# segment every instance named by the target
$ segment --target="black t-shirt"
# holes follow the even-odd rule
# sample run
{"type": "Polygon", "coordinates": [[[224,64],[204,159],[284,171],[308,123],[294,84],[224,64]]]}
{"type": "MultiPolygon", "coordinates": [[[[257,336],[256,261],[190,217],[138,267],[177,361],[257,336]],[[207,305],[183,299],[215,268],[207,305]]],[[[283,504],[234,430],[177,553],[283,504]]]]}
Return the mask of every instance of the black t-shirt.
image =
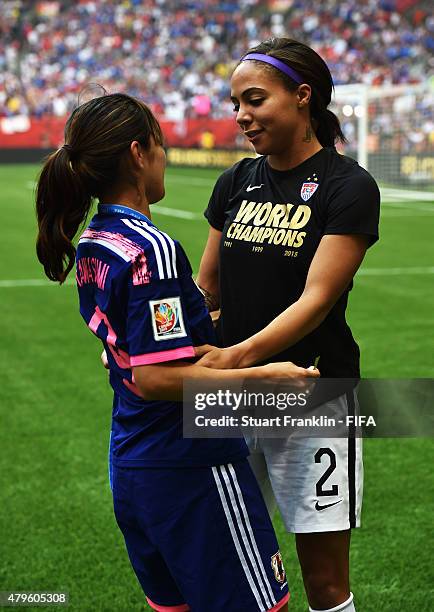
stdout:
{"type": "MultiPolygon", "coordinates": [[[[216,184],[205,215],[212,227],[223,232],[220,250],[220,290],[221,312],[218,333],[222,346],[228,346],[241,341],[262,329],[284,310],[299,299],[304,289],[308,270],[322,236],[329,234],[359,234],[368,236],[370,245],[378,239],[379,206],[380,200],[378,187],[373,178],[353,160],[340,154],[333,148],[325,148],[289,171],[278,171],[271,168],[265,156],[254,159],[243,159],[221,175],[216,184]]],[[[359,377],[359,350],[344,317],[351,283],[320,326],[293,346],[273,357],[273,361],[289,360],[305,367],[312,365],[318,356],[321,375],[329,377],[359,377]]]]}

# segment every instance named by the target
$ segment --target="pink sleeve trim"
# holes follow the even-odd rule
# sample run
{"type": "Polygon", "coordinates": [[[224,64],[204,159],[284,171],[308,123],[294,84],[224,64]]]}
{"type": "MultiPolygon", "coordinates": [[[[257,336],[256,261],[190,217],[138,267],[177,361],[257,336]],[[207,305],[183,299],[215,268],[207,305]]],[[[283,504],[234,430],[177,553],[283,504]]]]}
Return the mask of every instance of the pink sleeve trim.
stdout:
{"type": "Polygon", "coordinates": [[[193,346],[189,346],[163,351],[133,356],[130,356],[130,363],[132,367],[136,366],[147,365],[180,359],[194,357],[195,353],[193,346]]]}
{"type": "Polygon", "coordinates": [[[273,608],[269,609],[269,611],[267,612],[277,612],[289,601],[290,595],[288,592],[273,608]]]}
{"type": "Polygon", "coordinates": [[[187,604],[183,604],[174,606],[165,606],[157,604],[153,602],[147,597],[146,598],[146,599],[148,603],[152,608],[158,612],[189,612],[190,608],[187,604]]]}

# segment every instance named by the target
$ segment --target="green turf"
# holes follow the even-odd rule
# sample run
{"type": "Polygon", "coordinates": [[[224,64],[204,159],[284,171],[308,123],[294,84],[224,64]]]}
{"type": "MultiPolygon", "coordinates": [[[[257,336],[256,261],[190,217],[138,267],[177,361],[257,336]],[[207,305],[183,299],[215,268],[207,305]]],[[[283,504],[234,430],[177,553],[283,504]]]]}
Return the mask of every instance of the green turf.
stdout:
{"type": "MultiPolygon", "coordinates": [[[[72,286],[0,287],[2,315],[0,329],[2,341],[0,380],[0,590],[69,590],[72,610],[133,612],[143,610],[143,595],[130,568],[122,540],[113,518],[106,466],[111,397],[105,373],[98,363],[100,347],[78,317],[76,292],[72,286]]],[[[352,548],[352,581],[360,612],[432,611],[434,607],[431,543],[434,484],[432,473],[433,440],[366,440],[364,528],[354,534],[352,548]]],[[[433,353],[434,295],[432,274],[358,276],[350,299],[349,320],[362,349],[362,370],[365,377],[434,377],[433,353]]],[[[35,222],[32,188],[37,166],[0,166],[0,207],[2,222],[0,281],[44,278],[34,253],[35,222]]],[[[434,267],[432,232],[434,213],[425,203],[410,202],[401,206],[385,205],[380,242],[368,253],[364,268],[434,267]]],[[[189,169],[168,169],[166,199],[161,205],[194,212],[199,218],[187,220],[155,214],[154,222],[182,242],[196,271],[208,228],[199,216],[206,204],[218,171],[189,169]]],[[[306,607],[292,541],[282,531],[281,523],[276,520],[292,591],[292,611],[305,612],[306,607]]]]}

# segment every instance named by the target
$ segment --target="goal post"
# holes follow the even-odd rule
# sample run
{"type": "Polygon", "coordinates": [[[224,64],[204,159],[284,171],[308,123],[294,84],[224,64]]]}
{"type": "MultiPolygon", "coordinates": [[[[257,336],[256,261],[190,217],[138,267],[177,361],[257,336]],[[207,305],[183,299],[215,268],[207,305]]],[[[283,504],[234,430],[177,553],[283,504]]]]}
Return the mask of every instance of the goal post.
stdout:
{"type": "Polygon", "coordinates": [[[338,116],[348,143],[338,149],[357,160],[360,165],[369,170],[377,180],[385,185],[424,189],[433,189],[434,182],[434,82],[425,84],[389,86],[371,86],[359,84],[336,86],[331,108],[338,116]]]}

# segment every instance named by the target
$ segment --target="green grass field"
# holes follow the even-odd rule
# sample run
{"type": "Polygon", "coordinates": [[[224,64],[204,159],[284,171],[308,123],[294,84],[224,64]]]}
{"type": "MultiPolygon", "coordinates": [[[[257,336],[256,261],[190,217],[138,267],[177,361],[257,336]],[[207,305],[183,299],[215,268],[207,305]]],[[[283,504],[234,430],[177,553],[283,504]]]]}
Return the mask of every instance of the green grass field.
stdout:
{"type": "MultiPolygon", "coordinates": [[[[0,166],[1,255],[0,260],[1,335],[0,408],[0,591],[69,591],[71,610],[123,612],[143,611],[143,595],[129,564],[123,542],[113,517],[106,463],[112,394],[99,361],[100,345],[85,327],[78,314],[74,285],[58,286],[46,283],[34,252],[35,226],[32,184],[39,169],[35,166],[0,166]]],[[[433,439],[376,439],[365,441],[365,491],[363,528],[352,535],[352,584],[359,612],[428,612],[434,610],[434,577],[432,557],[432,507],[434,498],[433,439]]],[[[350,298],[349,319],[362,351],[362,372],[365,377],[392,378],[434,377],[434,207],[428,201],[384,198],[380,241],[368,254],[350,298]]],[[[170,168],[167,173],[167,196],[153,217],[155,223],[182,242],[196,272],[207,233],[207,225],[202,215],[218,171],[170,168]]],[[[275,519],[292,593],[290,609],[299,612],[307,610],[292,539],[284,534],[280,521],[275,519]]]]}

